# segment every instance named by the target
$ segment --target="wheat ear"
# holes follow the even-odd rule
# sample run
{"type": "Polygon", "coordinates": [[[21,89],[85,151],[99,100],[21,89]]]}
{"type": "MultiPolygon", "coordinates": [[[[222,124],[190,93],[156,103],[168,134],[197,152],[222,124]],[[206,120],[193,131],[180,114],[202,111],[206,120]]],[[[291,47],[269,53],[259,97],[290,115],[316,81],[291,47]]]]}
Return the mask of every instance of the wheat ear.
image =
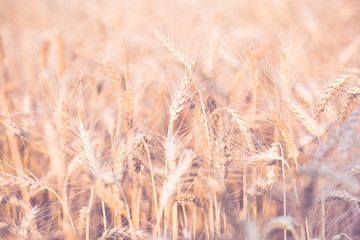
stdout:
{"type": "Polygon", "coordinates": [[[185,65],[185,67],[188,63],[188,60],[184,53],[183,52],[181,47],[177,40],[170,34],[165,33],[165,31],[162,31],[158,29],[156,29],[155,32],[155,34],[158,39],[167,50],[174,56],[177,61],[185,65]]]}
{"type": "Polygon", "coordinates": [[[278,217],[271,220],[267,225],[265,232],[266,239],[268,239],[273,231],[277,229],[281,229],[286,230],[291,232],[295,240],[300,240],[300,237],[298,233],[295,228],[298,224],[294,218],[289,216],[286,217],[282,216],[283,217],[278,217]]]}
{"type": "Polygon", "coordinates": [[[297,120],[299,120],[305,127],[309,133],[316,137],[320,136],[319,135],[319,127],[316,123],[309,115],[295,100],[288,98],[285,97],[284,99],[286,104],[291,112],[293,113],[297,120]]]}
{"type": "Polygon", "coordinates": [[[331,83],[327,89],[326,89],[324,94],[321,98],[320,103],[316,110],[316,116],[318,116],[324,110],[326,106],[331,100],[339,89],[345,84],[347,80],[351,78],[351,76],[349,75],[340,75],[335,81],[331,83]]]}
{"type": "Polygon", "coordinates": [[[289,153],[289,157],[293,159],[295,163],[296,168],[298,171],[298,166],[297,159],[299,154],[295,142],[294,138],[289,130],[287,129],[285,124],[281,118],[275,111],[272,107],[269,107],[269,110],[272,118],[276,125],[279,129],[282,136],[285,142],[287,149],[289,153]]]}
{"type": "Polygon", "coordinates": [[[339,115],[340,122],[344,122],[351,110],[351,106],[353,102],[354,102],[356,98],[360,93],[360,88],[358,87],[350,87],[346,88],[346,95],[345,102],[341,108],[339,115]]]}
{"type": "MultiPolygon", "coordinates": [[[[180,184],[184,174],[189,170],[195,157],[193,152],[190,150],[185,150],[184,152],[181,160],[176,167],[167,177],[163,185],[161,192],[159,214],[159,216],[157,224],[159,226],[159,222],[163,215],[164,210],[169,199],[173,197],[178,189],[180,188],[180,184]]],[[[158,229],[155,233],[157,234],[158,229]]]]}
{"type": "Polygon", "coordinates": [[[225,111],[229,113],[230,113],[236,124],[239,129],[245,138],[245,141],[249,149],[250,153],[254,153],[257,151],[256,150],[253,138],[250,130],[247,123],[244,119],[239,112],[233,109],[228,108],[224,107],[226,108],[219,108],[214,111],[214,113],[213,111],[209,117],[210,118],[215,115],[216,116],[217,115],[219,111],[225,111]]]}
{"type": "Polygon", "coordinates": [[[173,135],[173,126],[175,121],[178,117],[180,113],[185,107],[185,103],[187,100],[187,92],[190,88],[193,80],[194,66],[195,62],[193,59],[193,61],[186,65],[186,70],[183,79],[182,79],[180,88],[177,92],[175,97],[173,99],[169,109],[170,119],[168,129],[168,136],[173,135]]]}

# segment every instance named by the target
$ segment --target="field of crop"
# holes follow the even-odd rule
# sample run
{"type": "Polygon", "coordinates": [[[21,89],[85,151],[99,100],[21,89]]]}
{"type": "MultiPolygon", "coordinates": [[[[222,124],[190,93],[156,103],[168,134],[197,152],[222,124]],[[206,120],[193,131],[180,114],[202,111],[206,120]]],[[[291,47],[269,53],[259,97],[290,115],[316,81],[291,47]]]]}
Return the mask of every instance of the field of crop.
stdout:
{"type": "Polygon", "coordinates": [[[309,240],[313,239],[360,240],[360,36],[360,2],[356,0],[137,0],[0,0],[0,239],[92,239],[175,239],[309,240]]]}

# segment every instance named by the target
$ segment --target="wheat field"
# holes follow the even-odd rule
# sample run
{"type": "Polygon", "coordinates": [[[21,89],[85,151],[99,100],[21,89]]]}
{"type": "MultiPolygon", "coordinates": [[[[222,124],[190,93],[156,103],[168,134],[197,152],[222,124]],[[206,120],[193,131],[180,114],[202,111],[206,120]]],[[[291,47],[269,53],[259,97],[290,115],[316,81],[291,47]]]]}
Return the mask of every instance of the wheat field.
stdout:
{"type": "Polygon", "coordinates": [[[267,239],[308,240],[312,239],[353,240],[360,239],[360,109],[358,97],[360,93],[360,2],[356,0],[268,0],[213,0],[117,0],[62,1],[58,0],[0,0],[0,239],[165,239],[234,239],[257,240],[267,239]]]}

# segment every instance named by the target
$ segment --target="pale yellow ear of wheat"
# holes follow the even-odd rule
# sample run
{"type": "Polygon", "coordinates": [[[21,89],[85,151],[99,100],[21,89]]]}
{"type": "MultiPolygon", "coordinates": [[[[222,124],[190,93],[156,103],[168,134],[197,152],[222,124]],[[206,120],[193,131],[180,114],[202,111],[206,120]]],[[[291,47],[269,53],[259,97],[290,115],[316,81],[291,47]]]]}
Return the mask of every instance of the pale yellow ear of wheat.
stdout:
{"type": "Polygon", "coordinates": [[[334,96],[344,85],[348,80],[352,78],[357,79],[357,78],[351,75],[341,75],[333,81],[325,91],[325,93],[321,96],[319,105],[318,106],[316,109],[316,116],[317,116],[322,112],[323,112],[326,106],[331,100],[334,96]]]}
{"type": "Polygon", "coordinates": [[[296,229],[296,226],[298,226],[298,224],[296,220],[292,217],[287,216],[287,217],[281,216],[283,217],[278,217],[273,219],[268,223],[266,227],[265,236],[269,236],[273,231],[277,229],[286,230],[291,232],[295,240],[299,240],[301,239],[296,229]]]}
{"type": "Polygon", "coordinates": [[[339,120],[340,122],[344,122],[346,118],[349,114],[351,110],[351,106],[356,99],[360,93],[360,88],[358,87],[347,87],[345,88],[346,92],[346,96],[345,101],[340,110],[339,115],[339,120]]]}
{"type": "Polygon", "coordinates": [[[297,159],[299,155],[299,153],[293,136],[281,118],[275,111],[272,107],[269,108],[271,116],[276,125],[279,129],[282,136],[285,142],[288,152],[289,158],[293,159],[294,160],[296,169],[298,170],[298,166],[297,159]]]}
{"type": "Polygon", "coordinates": [[[300,121],[310,134],[311,134],[316,137],[318,137],[322,132],[320,128],[317,123],[313,120],[305,110],[301,108],[297,102],[295,102],[295,100],[288,98],[284,98],[284,100],[290,111],[291,111],[298,121],[300,121]]]}

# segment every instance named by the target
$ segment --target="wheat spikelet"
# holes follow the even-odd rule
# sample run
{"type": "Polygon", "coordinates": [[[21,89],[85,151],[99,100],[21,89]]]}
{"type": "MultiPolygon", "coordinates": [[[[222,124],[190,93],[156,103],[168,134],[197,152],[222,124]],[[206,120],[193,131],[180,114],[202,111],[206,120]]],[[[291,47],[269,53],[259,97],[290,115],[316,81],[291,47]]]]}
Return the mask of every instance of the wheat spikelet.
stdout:
{"type": "MultiPolygon", "coordinates": [[[[176,167],[171,173],[166,176],[166,179],[162,187],[161,193],[159,210],[157,214],[159,217],[157,221],[157,233],[159,230],[160,218],[161,220],[164,214],[166,219],[167,215],[167,204],[169,200],[173,199],[173,197],[180,188],[181,190],[181,186],[183,178],[186,173],[190,169],[195,158],[195,154],[190,150],[186,149],[183,153],[181,160],[176,167]]],[[[178,230],[177,226],[174,222],[173,231],[176,233],[178,230]]],[[[174,207],[174,214],[177,214],[177,209],[175,204],[174,207]]],[[[166,232],[166,220],[164,220],[164,228],[166,232]]]]}
{"type": "Polygon", "coordinates": [[[338,240],[343,238],[341,237],[344,237],[349,240],[351,240],[351,238],[345,233],[341,233],[339,234],[338,234],[333,237],[332,236],[332,240],[338,240]]]}
{"type": "Polygon", "coordinates": [[[226,179],[229,171],[229,166],[231,162],[230,157],[230,151],[227,144],[228,144],[225,139],[220,139],[222,140],[215,140],[214,144],[215,148],[215,152],[217,156],[215,159],[215,166],[218,172],[219,172],[223,179],[224,180],[226,179]]]}
{"type": "Polygon", "coordinates": [[[126,148],[126,144],[123,142],[121,142],[119,146],[115,149],[115,151],[113,159],[114,171],[118,180],[121,181],[122,181],[126,174],[128,167],[127,155],[126,148]]]}
{"type": "Polygon", "coordinates": [[[359,164],[355,164],[357,165],[354,165],[350,167],[349,168],[347,172],[348,174],[348,175],[352,176],[350,175],[355,175],[360,174],[360,166],[359,164]]]}
{"type": "Polygon", "coordinates": [[[64,147],[67,143],[68,139],[70,126],[69,109],[66,93],[65,88],[62,84],[62,86],[60,92],[60,104],[61,104],[60,108],[61,114],[60,113],[61,118],[60,125],[60,136],[63,149],[64,147]]]}
{"type": "Polygon", "coordinates": [[[256,150],[253,138],[250,130],[247,123],[245,121],[239,112],[233,109],[227,108],[218,108],[211,114],[217,116],[218,114],[218,112],[221,111],[226,111],[231,114],[237,126],[243,135],[244,135],[246,144],[249,149],[250,153],[254,153],[257,151],[256,150]]]}
{"type": "Polygon", "coordinates": [[[112,81],[112,83],[115,88],[116,92],[120,98],[121,103],[122,101],[123,103],[126,98],[126,96],[125,85],[123,80],[121,77],[110,64],[109,62],[105,61],[104,60],[103,65],[104,67],[108,76],[112,81]]]}
{"type": "Polygon", "coordinates": [[[93,169],[97,169],[98,162],[97,159],[93,145],[91,143],[91,138],[90,131],[85,129],[84,125],[81,122],[78,127],[79,135],[83,152],[84,160],[85,158],[87,162],[93,169]]]}
{"type": "Polygon", "coordinates": [[[227,109],[228,112],[232,114],[233,118],[235,121],[238,127],[242,133],[245,137],[245,140],[249,149],[249,150],[251,153],[255,153],[255,145],[254,145],[252,136],[248,127],[246,123],[238,112],[232,109],[227,109]]]}
{"type": "Polygon", "coordinates": [[[195,206],[200,207],[201,205],[201,203],[199,197],[191,192],[192,191],[180,191],[182,192],[178,192],[175,199],[179,204],[194,204],[195,206]]]}
{"type": "Polygon", "coordinates": [[[353,130],[356,128],[360,112],[360,106],[352,111],[346,122],[341,125],[321,146],[316,152],[314,158],[314,163],[318,163],[325,155],[327,153],[332,149],[336,147],[336,145],[339,141],[340,138],[344,136],[343,147],[342,146],[343,153],[347,153],[349,142],[352,138],[351,137],[353,134],[353,130]]]}
{"type": "Polygon", "coordinates": [[[272,143],[270,147],[266,152],[262,152],[252,155],[247,163],[247,164],[251,165],[255,165],[259,163],[269,163],[273,161],[281,158],[279,154],[279,149],[276,143],[272,143]]]}
{"type": "Polygon", "coordinates": [[[360,112],[360,107],[357,107],[357,108],[353,110],[346,121],[341,127],[341,128],[345,128],[344,129],[342,134],[343,140],[341,144],[342,155],[344,159],[348,158],[349,150],[350,150],[352,146],[352,142],[357,140],[356,139],[357,135],[354,135],[354,131],[357,131],[358,127],[360,112]]]}
{"type": "Polygon", "coordinates": [[[321,98],[320,103],[316,110],[316,116],[318,116],[324,110],[326,106],[331,100],[339,89],[345,84],[347,80],[351,78],[351,76],[347,75],[340,75],[335,81],[331,83],[329,87],[326,89],[324,94],[321,98]]]}
{"type": "Polygon", "coordinates": [[[13,231],[13,235],[14,234],[21,239],[41,239],[40,234],[37,229],[35,222],[37,216],[40,210],[36,207],[31,207],[16,197],[15,196],[1,195],[0,196],[0,203],[3,204],[9,204],[16,207],[21,207],[22,211],[18,213],[18,215],[19,221],[14,223],[11,227],[13,231]]]}
{"type": "Polygon", "coordinates": [[[15,177],[9,175],[5,177],[7,178],[0,177],[1,180],[0,185],[1,186],[17,186],[23,189],[25,189],[29,191],[29,193],[31,193],[30,197],[34,194],[35,194],[46,189],[46,186],[40,182],[32,178],[28,177],[19,177],[21,176],[15,177]]]}
{"type": "MultiPolygon", "coordinates": [[[[351,202],[356,202],[354,203],[360,202],[360,198],[355,196],[354,195],[350,193],[345,190],[335,190],[333,191],[327,192],[325,195],[325,201],[338,200],[348,201],[351,202]]],[[[321,201],[320,198],[319,201],[321,201]]]]}
{"type": "Polygon", "coordinates": [[[175,195],[178,189],[180,189],[181,183],[183,177],[190,168],[192,165],[193,161],[195,157],[194,153],[190,150],[184,150],[181,159],[176,167],[167,177],[162,187],[160,200],[159,213],[160,215],[158,219],[161,219],[167,202],[175,195]]]}
{"type": "Polygon", "coordinates": [[[7,128],[12,133],[18,136],[22,136],[23,135],[21,130],[20,129],[16,124],[11,118],[7,117],[0,116],[0,124],[1,124],[7,128]]]}
{"type": "Polygon", "coordinates": [[[195,158],[195,157],[194,153],[190,150],[184,150],[181,160],[173,171],[174,172],[170,173],[166,181],[164,182],[161,193],[161,197],[160,202],[161,206],[164,206],[165,204],[169,199],[171,197],[175,194],[177,188],[178,190],[179,186],[178,184],[179,184],[183,176],[188,170],[192,165],[192,163],[195,158]]]}
{"type": "Polygon", "coordinates": [[[88,212],[88,208],[85,206],[79,210],[78,221],[77,225],[76,225],[78,232],[80,236],[83,236],[85,232],[87,218],[88,212]]]}
{"type": "Polygon", "coordinates": [[[174,97],[170,106],[169,111],[170,119],[168,129],[168,136],[172,135],[173,133],[173,126],[174,122],[178,117],[181,111],[185,108],[185,104],[187,100],[187,92],[190,88],[193,80],[194,65],[194,61],[193,61],[188,64],[187,65],[185,73],[183,79],[182,79],[180,88],[177,92],[175,97],[174,97]]]}
{"type": "Polygon", "coordinates": [[[9,195],[5,195],[1,194],[0,197],[0,203],[3,204],[9,204],[13,206],[17,206],[23,208],[24,210],[28,210],[30,209],[29,206],[19,199],[17,197],[9,195]]]}
{"type": "Polygon", "coordinates": [[[351,110],[351,106],[353,102],[354,102],[356,98],[360,93],[360,88],[358,87],[350,87],[346,88],[346,95],[345,102],[341,108],[339,115],[340,122],[346,121],[345,120],[351,110]]]}
{"type": "Polygon", "coordinates": [[[225,182],[229,172],[229,166],[231,162],[230,158],[230,152],[229,150],[226,142],[225,139],[220,139],[222,140],[215,140],[214,144],[215,148],[215,150],[216,158],[214,159],[215,167],[216,170],[225,182]]]}
{"type": "Polygon", "coordinates": [[[139,230],[132,231],[128,228],[124,227],[126,228],[113,228],[109,229],[102,234],[102,236],[97,240],[101,240],[114,239],[121,238],[125,240],[131,240],[132,238],[132,232],[136,239],[142,240],[140,239],[145,239],[146,235],[143,231],[139,230]]]}
{"type": "Polygon", "coordinates": [[[66,215],[71,224],[72,230],[76,233],[75,227],[69,212],[67,208],[65,207],[64,203],[60,197],[56,192],[56,191],[44,183],[38,180],[29,177],[25,175],[17,176],[19,177],[14,177],[10,175],[6,175],[6,179],[0,177],[0,186],[18,186],[22,189],[24,189],[28,190],[29,194],[26,196],[27,200],[28,200],[35,195],[41,191],[47,190],[47,191],[52,193],[57,198],[61,205],[63,209],[64,215],[66,215]]]}
{"type": "Polygon", "coordinates": [[[39,210],[38,208],[34,207],[25,213],[20,222],[20,226],[17,226],[16,233],[17,236],[22,239],[42,239],[39,232],[37,231],[35,223],[36,215],[38,214],[39,210]]]}
{"type": "Polygon", "coordinates": [[[270,162],[266,165],[265,173],[265,177],[258,177],[254,183],[252,183],[252,186],[248,189],[246,193],[251,196],[257,196],[265,194],[268,191],[272,190],[273,187],[279,182],[280,172],[281,169],[277,166],[277,160],[270,162]]]}
{"type": "Polygon", "coordinates": [[[250,87],[252,91],[252,113],[254,117],[256,113],[258,89],[260,85],[259,78],[259,74],[258,69],[256,65],[256,57],[254,49],[252,49],[251,47],[249,56],[250,60],[250,73],[249,73],[251,81],[251,85],[250,87]]]}
{"type": "Polygon", "coordinates": [[[120,104],[125,114],[126,118],[125,121],[126,119],[125,131],[129,131],[132,126],[133,118],[133,83],[129,78],[128,69],[120,76],[112,66],[107,61],[103,61],[103,66],[109,78],[110,78],[118,96],[120,104]]]}
{"type": "Polygon", "coordinates": [[[129,130],[132,126],[133,118],[133,84],[132,80],[130,80],[128,72],[128,69],[126,69],[126,71],[124,75],[125,81],[124,79],[125,85],[125,90],[126,88],[125,97],[125,103],[126,101],[125,108],[126,109],[125,111],[127,118],[127,122],[128,128],[129,130]]]}
{"type": "Polygon", "coordinates": [[[142,157],[145,152],[145,148],[144,144],[143,139],[145,139],[145,136],[138,134],[135,139],[134,144],[133,157],[132,159],[134,170],[136,173],[140,173],[142,170],[142,166],[144,165],[142,159],[142,157]]]}
{"type": "Polygon", "coordinates": [[[180,45],[174,37],[170,34],[166,34],[165,31],[162,31],[158,29],[156,29],[155,32],[155,34],[158,39],[163,45],[175,58],[178,61],[186,66],[186,64],[187,66],[189,61],[183,52],[180,45]]]}
{"type": "MultiPolygon", "coordinates": [[[[242,61],[242,65],[241,69],[238,70],[233,78],[234,78],[232,86],[229,94],[228,95],[228,102],[232,102],[234,96],[236,91],[238,90],[238,87],[247,75],[250,78],[251,82],[251,90],[255,90],[255,97],[256,95],[256,89],[259,85],[259,78],[258,80],[259,75],[258,73],[259,71],[256,66],[256,59],[260,57],[265,51],[267,47],[268,46],[264,46],[256,51],[252,48],[248,49],[247,54],[247,59],[246,57],[244,61],[242,61]]],[[[254,105],[254,100],[253,103],[254,105]]]]}
{"type": "Polygon", "coordinates": [[[280,84],[282,91],[283,91],[285,96],[290,96],[291,92],[291,80],[289,76],[289,68],[286,55],[284,54],[286,53],[282,53],[281,56],[280,65],[281,63],[281,84],[280,84]]]}
{"type": "Polygon", "coordinates": [[[178,162],[179,158],[179,147],[174,136],[169,136],[166,140],[165,145],[165,149],[166,167],[166,174],[167,176],[167,172],[172,172],[173,170],[176,166],[178,162]]]}
{"type": "Polygon", "coordinates": [[[298,169],[297,159],[299,154],[298,155],[298,150],[296,146],[295,141],[292,135],[288,129],[287,129],[285,124],[282,120],[281,118],[275,111],[271,106],[270,109],[270,113],[272,118],[276,125],[279,129],[282,136],[285,142],[287,149],[289,153],[289,158],[291,158],[293,159],[295,163],[296,169],[298,169]]]}
{"type": "Polygon", "coordinates": [[[267,225],[265,232],[266,239],[270,238],[271,233],[275,230],[278,229],[286,230],[291,232],[295,240],[299,240],[301,239],[297,231],[296,232],[296,227],[298,224],[296,220],[292,217],[288,216],[280,216],[282,217],[278,217],[271,220],[267,225]]]}
{"type": "Polygon", "coordinates": [[[208,130],[205,117],[204,118],[203,112],[200,105],[199,100],[196,100],[191,103],[190,108],[197,126],[198,126],[200,133],[201,138],[203,143],[205,147],[208,151],[211,151],[210,148],[211,145],[208,140],[208,134],[207,130],[208,130]]]}
{"type": "Polygon", "coordinates": [[[286,104],[291,112],[293,113],[297,120],[299,120],[312,135],[316,137],[319,136],[320,131],[319,128],[319,127],[314,120],[310,117],[308,113],[303,110],[295,101],[289,98],[284,98],[286,104]]]}
{"type": "Polygon", "coordinates": [[[83,168],[83,164],[84,160],[80,155],[78,155],[74,157],[68,165],[66,171],[65,182],[65,186],[66,186],[69,179],[78,168],[83,168]]]}
{"type": "Polygon", "coordinates": [[[132,80],[130,80],[128,70],[128,66],[124,71],[121,76],[116,71],[110,64],[109,62],[105,61],[104,60],[103,65],[103,66],[109,78],[110,78],[118,96],[121,104],[123,108],[126,115],[126,129],[124,130],[128,131],[131,128],[133,119],[133,84],[132,80]]]}

